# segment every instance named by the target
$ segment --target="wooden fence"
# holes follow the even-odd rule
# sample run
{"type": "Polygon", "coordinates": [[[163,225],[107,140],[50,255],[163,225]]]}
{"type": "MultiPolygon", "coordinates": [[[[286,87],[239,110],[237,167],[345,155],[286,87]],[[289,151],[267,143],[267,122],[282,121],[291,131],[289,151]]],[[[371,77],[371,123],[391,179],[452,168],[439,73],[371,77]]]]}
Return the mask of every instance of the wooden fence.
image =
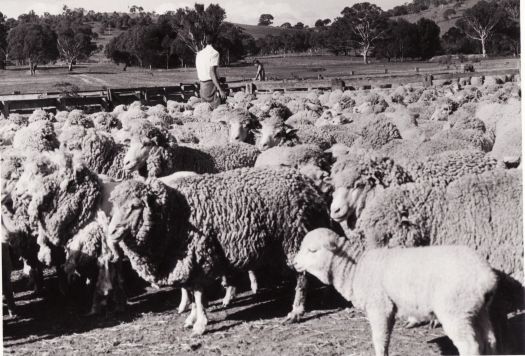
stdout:
{"type": "MultiPolygon", "coordinates": [[[[500,83],[519,80],[519,69],[504,69],[470,73],[418,73],[390,74],[386,71],[379,75],[356,75],[339,78],[311,80],[292,80],[257,82],[248,81],[244,82],[233,82],[223,87],[230,92],[245,91],[256,93],[270,93],[274,91],[308,91],[316,89],[327,90],[339,89],[346,90],[367,90],[375,88],[389,88],[409,83],[426,86],[437,85],[446,85],[455,82],[466,84],[471,81],[478,86],[485,82],[500,83]]],[[[29,94],[1,96],[0,109],[6,118],[10,113],[28,114],[37,109],[42,109],[53,112],[75,108],[80,108],[87,111],[108,111],[121,104],[127,105],[135,101],[139,101],[146,105],[166,104],[170,100],[185,102],[192,96],[198,96],[199,90],[198,84],[181,84],[175,86],[110,89],[81,93],[77,96],[61,97],[59,93],[35,94],[32,99],[29,94]]]]}

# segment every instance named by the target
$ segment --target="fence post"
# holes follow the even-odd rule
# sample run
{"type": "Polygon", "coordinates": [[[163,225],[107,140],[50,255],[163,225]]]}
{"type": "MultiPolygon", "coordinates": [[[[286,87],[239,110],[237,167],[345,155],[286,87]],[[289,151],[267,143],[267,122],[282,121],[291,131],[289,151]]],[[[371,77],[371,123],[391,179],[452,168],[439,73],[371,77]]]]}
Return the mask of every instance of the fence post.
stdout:
{"type": "Polygon", "coordinates": [[[336,78],[331,80],[331,90],[334,91],[338,89],[342,91],[344,91],[345,83],[343,80],[336,78]]]}

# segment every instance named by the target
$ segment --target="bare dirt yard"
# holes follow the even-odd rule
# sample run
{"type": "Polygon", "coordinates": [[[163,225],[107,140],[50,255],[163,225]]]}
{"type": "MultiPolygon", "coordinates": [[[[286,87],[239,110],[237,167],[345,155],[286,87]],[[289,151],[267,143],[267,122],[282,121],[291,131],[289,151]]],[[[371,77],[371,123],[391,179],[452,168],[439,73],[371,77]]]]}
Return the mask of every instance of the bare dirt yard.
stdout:
{"type": "MultiPolygon", "coordinates": [[[[196,73],[194,68],[162,69],[155,69],[151,70],[133,67],[128,67],[126,71],[122,71],[123,66],[109,63],[101,64],[82,64],[75,67],[73,72],[69,72],[67,67],[52,67],[41,66],[34,77],[29,76],[28,68],[22,67],[10,67],[6,70],[0,70],[0,94],[12,94],[15,90],[24,93],[41,93],[57,91],[60,85],[69,84],[77,86],[81,90],[99,90],[105,88],[121,88],[176,85],[180,83],[191,83],[196,81],[196,73]]],[[[368,65],[364,65],[359,58],[328,56],[304,56],[302,57],[267,58],[261,59],[265,66],[268,79],[273,79],[277,80],[299,78],[309,79],[316,78],[321,74],[324,78],[349,76],[353,70],[355,74],[371,74],[384,73],[385,69],[392,73],[414,73],[417,66],[422,71],[447,71],[443,64],[426,62],[384,63],[372,63],[368,65]]],[[[228,82],[249,80],[255,76],[255,68],[248,63],[220,68],[220,75],[225,76],[228,82]]],[[[517,68],[518,59],[512,58],[487,60],[475,64],[476,70],[517,68]]],[[[448,71],[461,71],[460,66],[450,65],[448,71]]]]}
{"type": "MultiPolygon", "coordinates": [[[[83,316],[87,312],[85,303],[82,308],[79,300],[66,303],[63,298],[57,297],[56,280],[52,274],[47,276],[48,296],[44,299],[27,290],[25,282],[18,274],[15,278],[16,302],[19,308],[19,316],[15,319],[3,316],[4,353],[20,355],[33,354],[59,355],[84,354],[99,354],[152,355],[156,354],[189,355],[372,355],[373,351],[368,323],[363,313],[354,309],[331,289],[314,282],[309,294],[308,310],[302,322],[285,326],[282,321],[289,310],[293,296],[293,285],[270,286],[267,282],[256,296],[249,292],[242,292],[230,307],[224,308],[221,303],[222,289],[218,288],[211,298],[208,309],[209,324],[204,336],[192,337],[191,330],[184,330],[182,326],[187,313],[180,315],[176,311],[180,296],[179,290],[170,288],[158,290],[150,288],[129,298],[127,311],[120,314],[109,313],[97,316],[83,316]]],[[[432,329],[426,326],[410,329],[403,328],[403,320],[397,320],[390,346],[391,355],[425,355],[458,354],[456,349],[440,328],[432,329]]],[[[525,322],[523,315],[512,319],[513,331],[522,330],[525,322]]],[[[525,350],[522,344],[516,353],[522,354],[525,350]]]]}

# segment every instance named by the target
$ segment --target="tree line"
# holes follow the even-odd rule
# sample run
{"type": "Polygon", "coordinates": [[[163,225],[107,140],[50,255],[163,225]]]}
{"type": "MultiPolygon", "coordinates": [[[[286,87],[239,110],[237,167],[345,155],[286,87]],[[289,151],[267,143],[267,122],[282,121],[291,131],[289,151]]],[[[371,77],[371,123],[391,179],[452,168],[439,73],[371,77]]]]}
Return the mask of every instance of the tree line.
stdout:
{"type": "MultiPolygon", "coordinates": [[[[416,24],[393,16],[392,10],[384,11],[378,6],[365,1],[343,9],[339,17],[332,19],[318,19],[311,28],[300,22],[294,25],[287,23],[281,25],[284,30],[278,35],[270,35],[256,40],[243,29],[225,21],[226,13],[219,5],[211,4],[206,7],[201,4],[168,12],[159,16],[138,6],[131,6],[128,13],[101,13],[64,7],[62,14],[37,16],[33,11],[10,20],[0,13],[0,67],[10,59],[20,65],[29,65],[32,75],[38,65],[56,61],[60,59],[68,63],[70,71],[77,61],[85,60],[98,51],[104,50],[105,56],[117,64],[124,64],[124,70],[129,66],[169,68],[175,66],[193,66],[196,52],[203,48],[205,32],[217,33],[222,65],[229,65],[247,56],[301,52],[317,53],[327,50],[336,55],[361,55],[366,64],[370,56],[391,60],[428,59],[439,54],[461,54],[480,53],[485,56],[489,53],[496,55],[519,54],[520,23],[519,18],[519,0],[482,1],[466,11],[453,27],[442,35],[436,22],[422,17],[416,24]],[[113,29],[121,30],[119,35],[113,37],[103,50],[95,45],[96,38],[113,29]]],[[[453,0],[414,0],[409,6],[426,6],[449,2],[453,0]]],[[[263,26],[270,26],[275,18],[270,14],[261,14],[259,24],[263,26]]]]}
{"type": "MultiPolygon", "coordinates": [[[[385,12],[379,6],[366,2],[343,8],[341,15],[332,22],[328,19],[317,19],[314,28],[284,32],[278,36],[270,35],[257,40],[257,48],[261,54],[279,54],[302,51],[316,53],[325,49],[336,55],[361,55],[366,64],[370,55],[390,60],[427,59],[440,54],[466,54],[481,53],[484,57],[489,53],[496,55],[520,55],[520,35],[519,0],[485,1],[483,0],[464,12],[462,17],[446,33],[442,34],[438,25],[430,19],[422,18],[414,24],[400,18],[393,18],[391,12],[385,12]]],[[[457,1],[438,0],[415,1],[410,5],[426,6],[457,1]]]]}

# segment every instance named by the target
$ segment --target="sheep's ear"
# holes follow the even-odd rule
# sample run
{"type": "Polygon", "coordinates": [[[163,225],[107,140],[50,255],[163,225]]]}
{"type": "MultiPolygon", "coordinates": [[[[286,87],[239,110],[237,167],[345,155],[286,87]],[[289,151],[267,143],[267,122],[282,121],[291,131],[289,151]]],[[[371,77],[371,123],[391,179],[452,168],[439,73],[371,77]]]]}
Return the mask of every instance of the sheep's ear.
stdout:
{"type": "Polygon", "coordinates": [[[286,128],[285,132],[286,132],[287,135],[293,134],[297,132],[298,130],[294,128],[286,128]]]}
{"type": "Polygon", "coordinates": [[[261,135],[261,133],[260,129],[252,129],[252,132],[256,135],[261,135]]]}
{"type": "Polygon", "coordinates": [[[327,149],[323,152],[328,153],[333,153],[333,151],[332,147],[331,147],[327,149]]]}
{"type": "Polygon", "coordinates": [[[327,176],[322,179],[321,189],[320,187],[322,193],[327,193],[331,191],[333,191],[334,187],[333,179],[331,176],[327,176]]]}

